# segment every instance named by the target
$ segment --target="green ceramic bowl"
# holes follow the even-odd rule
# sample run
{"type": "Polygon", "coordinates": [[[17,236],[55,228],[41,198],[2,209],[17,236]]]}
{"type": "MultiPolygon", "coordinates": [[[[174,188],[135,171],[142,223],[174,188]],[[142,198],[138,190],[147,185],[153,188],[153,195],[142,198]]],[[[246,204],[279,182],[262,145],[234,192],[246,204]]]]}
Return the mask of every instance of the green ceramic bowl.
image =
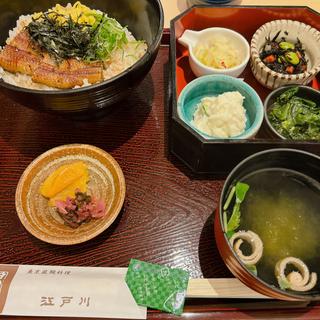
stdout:
{"type": "Polygon", "coordinates": [[[209,75],[207,76],[199,77],[188,84],[182,91],[178,99],[177,108],[179,117],[189,126],[200,135],[206,139],[222,139],[217,137],[207,135],[193,126],[193,116],[198,104],[201,100],[203,98],[207,96],[216,96],[229,91],[237,91],[245,97],[244,102],[244,107],[246,110],[246,116],[247,118],[245,131],[240,135],[229,138],[230,139],[248,139],[253,137],[257,133],[261,126],[264,115],[264,110],[262,101],[254,89],[245,82],[243,80],[229,76],[223,75],[209,75]]]}

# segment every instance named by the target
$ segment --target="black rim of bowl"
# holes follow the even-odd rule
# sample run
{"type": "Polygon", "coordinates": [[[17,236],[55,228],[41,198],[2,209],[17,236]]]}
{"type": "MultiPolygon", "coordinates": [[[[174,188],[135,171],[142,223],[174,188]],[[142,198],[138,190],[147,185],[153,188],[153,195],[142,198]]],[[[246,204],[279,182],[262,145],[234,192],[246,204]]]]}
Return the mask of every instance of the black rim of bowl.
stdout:
{"type": "Polygon", "coordinates": [[[72,89],[52,90],[30,89],[13,85],[6,82],[1,78],[0,81],[0,86],[4,87],[11,90],[28,93],[39,94],[39,93],[49,95],[58,95],[62,93],[64,94],[79,93],[105,86],[116,81],[121,78],[126,74],[130,73],[142,66],[149,60],[149,56],[153,53],[158,46],[161,41],[163,31],[164,21],[164,14],[162,5],[160,0],[152,0],[157,5],[159,12],[159,28],[156,35],[154,40],[150,46],[148,46],[146,53],[135,63],[131,66],[123,71],[119,74],[111,78],[98,83],[83,87],[72,89]]]}
{"type": "Polygon", "coordinates": [[[256,157],[274,152],[291,152],[294,154],[299,153],[306,156],[311,157],[319,161],[320,161],[320,157],[312,153],[301,150],[296,149],[284,148],[278,148],[274,149],[270,149],[258,152],[248,157],[243,160],[236,166],[232,170],[227,177],[225,181],[222,189],[220,198],[219,203],[220,227],[221,228],[226,242],[230,249],[233,253],[233,255],[244,270],[255,278],[257,282],[261,283],[265,286],[272,290],[287,296],[294,299],[299,300],[311,301],[320,300],[320,294],[306,294],[304,295],[300,294],[296,294],[290,291],[286,291],[272,285],[266,282],[248,270],[244,263],[240,260],[238,256],[234,251],[230,244],[223,227],[223,213],[222,207],[223,195],[225,195],[232,182],[232,177],[237,170],[244,164],[248,161],[256,157]]]}

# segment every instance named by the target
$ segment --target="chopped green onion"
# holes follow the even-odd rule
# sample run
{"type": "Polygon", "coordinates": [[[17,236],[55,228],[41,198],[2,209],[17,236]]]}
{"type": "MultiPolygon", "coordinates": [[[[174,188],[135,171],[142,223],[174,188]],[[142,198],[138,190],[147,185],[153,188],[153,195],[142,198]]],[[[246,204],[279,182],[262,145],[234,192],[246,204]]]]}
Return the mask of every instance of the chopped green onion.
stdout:
{"type": "Polygon", "coordinates": [[[224,205],[223,210],[227,210],[234,195],[236,190],[235,186],[233,186],[230,192],[224,205]]]}

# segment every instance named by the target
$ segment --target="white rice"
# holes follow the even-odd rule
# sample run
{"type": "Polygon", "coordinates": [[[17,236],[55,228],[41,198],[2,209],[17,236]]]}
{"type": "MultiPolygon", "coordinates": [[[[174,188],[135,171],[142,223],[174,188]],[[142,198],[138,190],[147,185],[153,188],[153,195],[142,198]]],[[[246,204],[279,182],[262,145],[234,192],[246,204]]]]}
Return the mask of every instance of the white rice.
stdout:
{"type": "MultiPolygon", "coordinates": [[[[131,66],[141,58],[147,52],[147,44],[144,42],[137,42],[132,34],[126,28],[126,33],[128,41],[121,49],[114,50],[110,58],[104,62],[103,79],[106,80],[111,78],[119,74],[131,66]]],[[[0,67],[0,77],[7,83],[25,88],[43,90],[62,90],[33,82],[31,76],[19,73],[12,73],[7,71],[0,67]]],[[[32,15],[21,15],[17,21],[17,24],[15,28],[9,31],[9,36],[5,44],[10,44],[11,40],[32,21],[32,15]]],[[[84,78],[82,87],[92,85],[87,81],[89,80],[84,78]]],[[[77,86],[73,88],[80,88],[77,86]]]]}

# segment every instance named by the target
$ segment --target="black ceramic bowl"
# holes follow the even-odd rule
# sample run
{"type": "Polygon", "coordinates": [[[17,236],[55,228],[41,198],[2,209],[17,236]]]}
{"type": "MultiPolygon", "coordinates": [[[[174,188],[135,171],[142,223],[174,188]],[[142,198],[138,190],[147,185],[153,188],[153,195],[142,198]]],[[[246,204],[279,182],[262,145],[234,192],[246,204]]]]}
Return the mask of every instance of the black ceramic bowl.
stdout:
{"type": "MultiPolygon", "coordinates": [[[[279,96],[284,92],[289,89],[298,86],[296,85],[293,85],[289,86],[284,86],[277,89],[271,92],[266,98],[264,102],[264,117],[269,129],[273,136],[283,139],[289,139],[279,133],[272,125],[270,121],[268,116],[268,112],[271,110],[272,106],[279,96]]],[[[297,96],[303,98],[316,102],[319,107],[320,105],[320,91],[319,91],[307,86],[298,85],[299,89],[297,93],[297,96]]]]}
{"type": "MultiPolygon", "coordinates": [[[[120,74],[108,80],[90,86],[77,89],[71,89],[55,91],[45,91],[21,88],[4,82],[0,79],[0,84],[2,91],[14,100],[24,105],[39,111],[45,111],[66,114],[93,113],[105,109],[110,108],[117,102],[127,96],[131,89],[138,85],[149,71],[156,57],[160,44],[163,28],[163,11],[160,0],[137,0],[133,1],[129,0],[81,0],[82,3],[92,8],[101,10],[119,21],[122,25],[127,26],[137,40],[144,39],[147,43],[148,49],[145,55],[131,67],[120,74]]],[[[76,1],[64,0],[39,0],[35,1],[15,0],[1,0],[0,5],[0,45],[4,45],[6,38],[7,40],[9,30],[13,29],[19,16],[41,11],[45,11],[57,4],[65,5],[69,2],[73,3],[76,1]]]]}
{"type": "MultiPolygon", "coordinates": [[[[250,288],[264,295],[272,298],[291,301],[296,300],[320,300],[320,284],[319,279],[314,289],[307,292],[300,292],[288,290],[282,290],[277,287],[266,282],[259,277],[259,271],[257,276],[250,272],[239,258],[233,249],[224,231],[223,214],[223,208],[231,188],[237,181],[241,181],[247,176],[257,171],[275,169],[285,171],[289,170],[308,177],[320,184],[320,157],[310,153],[294,149],[278,149],[271,149],[257,153],[243,160],[231,171],[224,184],[220,198],[219,207],[215,215],[214,226],[215,239],[220,253],[226,265],[235,276],[250,288]]],[[[292,199],[293,203],[296,200],[292,199]]],[[[319,251],[318,255],[320,259],[319,251]]]]}

